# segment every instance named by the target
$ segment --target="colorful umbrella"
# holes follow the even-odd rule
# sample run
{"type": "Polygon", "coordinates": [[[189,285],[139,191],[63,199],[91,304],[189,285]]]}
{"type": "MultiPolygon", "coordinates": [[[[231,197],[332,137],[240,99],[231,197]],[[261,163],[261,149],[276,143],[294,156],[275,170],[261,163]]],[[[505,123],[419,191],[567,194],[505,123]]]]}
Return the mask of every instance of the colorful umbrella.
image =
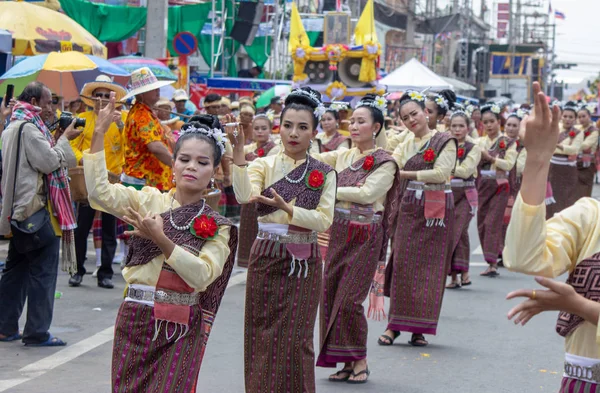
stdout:
{"type": "Polygon", "coordinates": [[[275,97],[279,97],[283,99],[291,92],[291,85],[277,85],[263,92],[259,97],[256,103],[257,108],[261,108],[270,105],[271,99],[275,97]]]}
{"type": "Polygon", "coordinates": [[[5,29],[11,32],[14,41],[12,54],[17,56],[24,55],[29,56],[48,53],[55,51],[59,52],[76,51],[101,57],[106,59],[107,51],[105,46],[80,25],[64,14],[42,7],[25,2],[2,1],[0,5],[0,29],[5,29]]]}
{"type": "Polygon", "coordinates": [[[58,53],[54,52],[49,54],[28,57],[21,61],[0,77],[0,96],[4,95],[8,84],[15,85],[15,96],[19,94],[28,83],[35,80],[42,82],[54,92],[68,100],[77,98],[84,84],[94,80],[98,75],[103,74],[113,77],[116,82],[124,86],[128,83],[130,74],[125,70],[101,58],[90,55],[85,55],[79,52],[70,52],[58,53]]]}
{"type": "Polygon", "coordinates": [[[155,59],[137,56],[123,56],[110,59],[110,62],[126,70],[130,73],[142,67],[148,67],[159,80],[178,80],[177,75],[172,72],[165,64],[155,59]]]}

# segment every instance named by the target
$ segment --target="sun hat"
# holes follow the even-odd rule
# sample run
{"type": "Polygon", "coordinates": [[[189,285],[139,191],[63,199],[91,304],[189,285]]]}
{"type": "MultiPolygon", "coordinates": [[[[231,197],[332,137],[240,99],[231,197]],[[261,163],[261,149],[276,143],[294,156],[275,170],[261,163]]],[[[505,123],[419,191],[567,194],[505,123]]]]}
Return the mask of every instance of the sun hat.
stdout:
{"type": "Polygon", "coordinates": [[[175,108],[175,104],[172,101],[167,98],[163,97],[160,97],[159,101],[155,104],[156,107],[163,106],[169,106],[171,109],[172,112],[175,108]]]}
{"type": "Polygon", "coordinates": [[[109,90],[116,93],[116,102],[120,102],[127,93],[126,89],[119,85],[113,82],[109,76],[103,75],[99,75],[94,82],[86,83],[83,87],[81,91],[81,100],[89,107],[94,107],[96,101],[92,99],[85,97],[92,97],[94,90],[101,88],[109,90]]]}
{"type": "Polygon", "coordinates": [[[173,92],[173,96],[172,100],[176,102],[179,101],[188,101],[189,99],[189,97],[185,90],[181,89],[178,89],[173,92]]]}
{"type": "Polygon", "coordinates": [[[148,67],[143,67],[132,72],[131,77],[131,89],[129,93],[124,97],[125,100],[140,94],[154,90],[172,84],[176,81],[159,81],[153,73],[148,67]]]}

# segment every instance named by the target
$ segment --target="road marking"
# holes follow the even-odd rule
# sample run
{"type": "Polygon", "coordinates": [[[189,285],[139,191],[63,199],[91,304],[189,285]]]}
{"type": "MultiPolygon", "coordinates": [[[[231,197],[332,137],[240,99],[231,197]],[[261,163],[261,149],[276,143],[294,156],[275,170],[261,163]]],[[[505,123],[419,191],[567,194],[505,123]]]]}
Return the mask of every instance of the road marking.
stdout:
{"type": "Polygon", "coordinates": [[[481,245],[479,245],[472,253],[472,255],[483,255],[483,251],[481,245]]]}

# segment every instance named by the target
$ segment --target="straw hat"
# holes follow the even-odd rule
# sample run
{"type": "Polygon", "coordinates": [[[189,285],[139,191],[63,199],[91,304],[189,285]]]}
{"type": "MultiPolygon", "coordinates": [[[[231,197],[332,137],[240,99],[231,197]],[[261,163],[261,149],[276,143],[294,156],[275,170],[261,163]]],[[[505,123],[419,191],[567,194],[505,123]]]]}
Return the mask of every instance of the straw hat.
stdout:
{"type": "Polygon", "coordinates": [[[175,108],[175,104],[172,101],[167,98],[163,97],[160,97],[159,101],[154,105],[158,107],[161,106],[169,106],[171,109],[172,112],[175,108]]]}
{"type": "Polygon", "coordinates": [[[189,99],[189,97],[185,90],[181,89],[178,89],[173,92],[173,96],[172,100],[175,102],[180,101],[188,101],[189,99]]]}
{"type": "Polygon", "coordinates": [[[82,95],[81,100],[89,107],[94,107],[96,101],[85,97],[92,97],[94,90],[101,88],[106,89],[110,91],[115,92],[116,96],[116,102],[120,102],[127,93],[126,89],[119,85],[113,82],[111,78],[105,75],[99,75],[94,82],[90,82],[85,84],[82,89],[80,94],[82,95]]]}
{"type": "Polygon", "coordinates": [[[153,73],[148,67],[143,67],[132,72],[131,77],[131,89],[129,93],[124,97],[125,100],[134,96],[160,88],[172,84],[176,81],[159,81],[153,73]]]}

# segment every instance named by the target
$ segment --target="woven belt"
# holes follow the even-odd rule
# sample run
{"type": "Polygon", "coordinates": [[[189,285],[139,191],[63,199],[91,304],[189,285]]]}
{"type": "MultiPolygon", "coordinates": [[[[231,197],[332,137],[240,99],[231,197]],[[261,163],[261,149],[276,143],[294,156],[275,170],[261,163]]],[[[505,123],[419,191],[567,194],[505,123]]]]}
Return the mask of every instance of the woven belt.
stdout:
{"type": "Polygon", "coordinates": [[[259,229],[257,237],[259,239],[275,241],[281,243],[304,244],[311,244],[317,241],[317,232],[296,233],[296,232],[284,234],[277,234],[259,229]]]}
{"type": "Polygon", "coordinates": [[[451,190],[451,188],[450,184],[428,184],[418,183],[411,181],[410,181],[407,187],[408,190],[419,191],[446,191],[451,190]]]}
{"type": "Polygon", "coordinates": [[[192,306],[199,303],[199,293],[186,294],[161,290],[155,291],[145,290],[129,287],[127,291],[127,297],[128,297],[134,300],[149,302],[157,301],[163,303],[177,305],[192,306]]]}
{"type": "Polygon", "coordinates": [[[334,218],[344,220],[365,223],[378,223],[382,221],[382,216],[378,214],[363,215],[352,212],[348,212],[336,209],[334,218]]]}
{"type": "Polygon", "coordinates": [[[571,378],[588,381],[593,383],[600,384],[600,363],[587,367],[578,365],[565,361],[564,366],[564,374],[571,378]]]}
{"type": "Polygon", "coordinates": [[[452,179],[451,182],[451,187],[461,188],[465,187],[475,187],[475,181],[467,181],[460,179],[452,179]]]}
{"type": "Polygon", "coordinates": [[[566,156],[561,156],[553,155],[550,161],[552,163],[556,165],[569,166],[576,166],[576,160],[571,160],[566,156]]]}

